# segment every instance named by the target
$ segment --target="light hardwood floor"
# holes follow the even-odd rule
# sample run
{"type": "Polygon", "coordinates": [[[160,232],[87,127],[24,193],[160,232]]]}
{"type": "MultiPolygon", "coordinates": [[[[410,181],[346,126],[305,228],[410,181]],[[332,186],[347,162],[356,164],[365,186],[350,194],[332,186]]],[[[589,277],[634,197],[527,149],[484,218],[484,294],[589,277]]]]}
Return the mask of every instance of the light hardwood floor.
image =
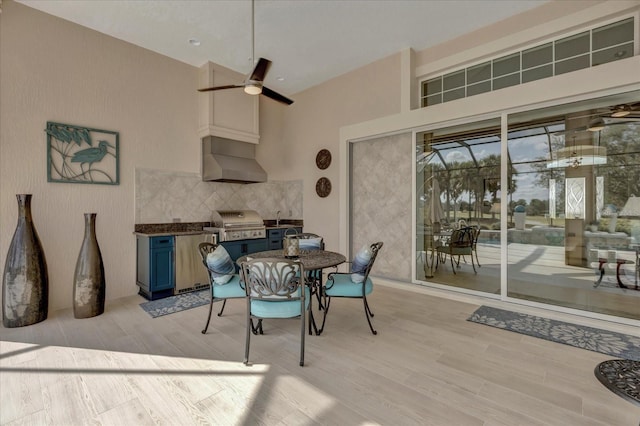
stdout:
{"type": "Polygon", "coordinates": [[[251,366],[242,365],[244,346],[244,301],[229,301],[224,317],[213,317],[208,334],[201,334],[208,306],[153,319],[137,305],[144,300],[138,296],[108,302],[105,314],[91,319],[74,319],[71,309],[54,312],[43,323],[21,328],[1,329],[0,390],[0,424],[5,425],[153,425],[379,425],[639,425],[640,409],[609,391],[592,374],[596,364],[612,357],[465,321],[481,302],[467,303],[378,284],[370,299],[379,335],[371,335],[359,300],[334,300],[323,336],[307,336],[305,367],[298,366],[299,322],[291,319],[265,322],[265,335],[252,337],[251,366]]]}

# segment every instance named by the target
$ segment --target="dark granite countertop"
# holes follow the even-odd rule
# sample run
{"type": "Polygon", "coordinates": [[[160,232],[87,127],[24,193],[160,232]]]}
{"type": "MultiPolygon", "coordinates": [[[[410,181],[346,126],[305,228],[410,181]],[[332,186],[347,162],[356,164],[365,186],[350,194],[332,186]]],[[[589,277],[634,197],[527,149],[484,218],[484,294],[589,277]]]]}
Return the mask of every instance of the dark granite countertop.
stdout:
{"type": "Polygon", "coordinates": [[[303,227],[303,220],[294,220],[288,219],[286,220],[281,220],[279,226],[276,226],[276,220],[263,220],[264,224],[267,229],[275,229],[295,227],[303,227]]]}
{"type": "Polygon", "coordinates": [[[195,235],[203,233],[203,227],[207,227],[210,226],[210,222],[181,222],[177,223],[146,224],[135,224],[134,234],[139,235],[151,235],[155,236],[172,235],[195,235]]]}
{"type": "Polygon", "coordinates": [[[157,232],[134,232],[135,235],[150,236],[170,236],[193,235],[199,235],[204,234],[204,231],[200,230],[201,231],[189,231],[157,232]]]}
{"type": "MultiPolygon", "coordinates": [[[[141,224],[135,224],[134,235],[150,235],[154,236],[175,235],[194,235],[203,233],[203,227],[211,227],[211,222],[180,222],[176,223],[141,224]]],[[[281,221],[279,226],[276,226],[276,220],[264,220],[264,224],[267,229],[286,229],[294,227],[303,227],[303,220],[290,220],[281,221]]]]}

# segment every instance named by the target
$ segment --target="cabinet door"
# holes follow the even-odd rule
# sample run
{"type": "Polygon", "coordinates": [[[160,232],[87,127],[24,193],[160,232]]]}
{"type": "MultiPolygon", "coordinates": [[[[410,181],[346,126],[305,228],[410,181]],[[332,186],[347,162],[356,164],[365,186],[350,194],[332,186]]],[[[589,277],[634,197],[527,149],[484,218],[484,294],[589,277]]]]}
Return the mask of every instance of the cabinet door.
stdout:
{"type": "Polygon", "coordinates": [[[221,244],[227,251],[234,262],[240,257],[246,254],[246,243],[239,241],[234,241],[232,242],[222,242],[221,244]]]}
{"type": "Polygon", "coordinates": [[[221,243],[225,248],[234,262],[240,257],[253,253],[261,251],[264,251],[268,249],[267,239],[262,239],[246,240],[231,242],[225,242],[221,243]]]}
{"type": "Polygon", "coordinates": [[[267,231],[268,249],[272,250],[283,249],[282,237],[283,239],[283,229],[273,229],[267,231]]]}
{"type": "MultiPolygon", "coordinates": [[[[277,250],[283,248],[283,240],[286,230],[281,228],[279,229],[271,229],[267,230],[267,250],[277,250]]],[[[297,233],[302,233],[302,227],[294,227],[297,233]]],[[[293,234],[290,231],[289,234],[293,234]]],[[[255,251],[260,251],[259,249],[255,251]]]]}
{"type": "Polygon", "coordinates": [[[173,247],[163,247],[163,248],[150,249],[151,260],[150,264],[151,272],[151,281],[150,290],[152,291],[166,290],[174,287],[174,270],[173,247]]]}
{"type": "Polygon", "coordinates": [[[254,240],[251,240],[247,245],[247,253],[244,254],[249,254],[262,251],[266,251],[269,247],[267,240],[268,239],[258,239],[254,240]]]}
{"type": "Polygon", "coordinates": [[[248,243],[241,241],[235,241],[231,242],[222,242],[221,245],[226,249],[234,263],[236,273],[238,273],[240,268],[236,261],[239,258],[247,254],[248,250],[248,243]]]}

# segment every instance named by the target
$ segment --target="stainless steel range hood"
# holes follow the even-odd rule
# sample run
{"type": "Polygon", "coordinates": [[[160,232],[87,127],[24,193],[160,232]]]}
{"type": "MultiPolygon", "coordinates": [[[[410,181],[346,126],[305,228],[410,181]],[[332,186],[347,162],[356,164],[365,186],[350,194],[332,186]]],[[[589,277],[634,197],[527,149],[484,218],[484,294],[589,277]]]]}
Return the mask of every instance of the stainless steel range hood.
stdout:
{"type": "Polygon", "coordinates": [[[255,144],[223,138],[215,136],[207,136],[202,139],[202,181],[210,181],[240,183],[255,183],[267,181],[267,175],[264,169],[259,165],[255,159],[255,144]]]}

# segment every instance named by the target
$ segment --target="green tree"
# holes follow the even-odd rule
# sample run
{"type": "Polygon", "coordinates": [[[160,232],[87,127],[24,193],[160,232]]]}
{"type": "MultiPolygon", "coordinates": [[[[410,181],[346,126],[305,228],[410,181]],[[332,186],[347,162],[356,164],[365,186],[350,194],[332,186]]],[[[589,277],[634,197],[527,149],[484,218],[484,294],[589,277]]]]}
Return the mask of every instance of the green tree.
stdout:
{"type": "Polygon", "coordinates": [[[529,204],[526,210],[527,214],[536,216],[540,216],[546,213],[548,209],[548,200],[532,199],[529,204]]]}

